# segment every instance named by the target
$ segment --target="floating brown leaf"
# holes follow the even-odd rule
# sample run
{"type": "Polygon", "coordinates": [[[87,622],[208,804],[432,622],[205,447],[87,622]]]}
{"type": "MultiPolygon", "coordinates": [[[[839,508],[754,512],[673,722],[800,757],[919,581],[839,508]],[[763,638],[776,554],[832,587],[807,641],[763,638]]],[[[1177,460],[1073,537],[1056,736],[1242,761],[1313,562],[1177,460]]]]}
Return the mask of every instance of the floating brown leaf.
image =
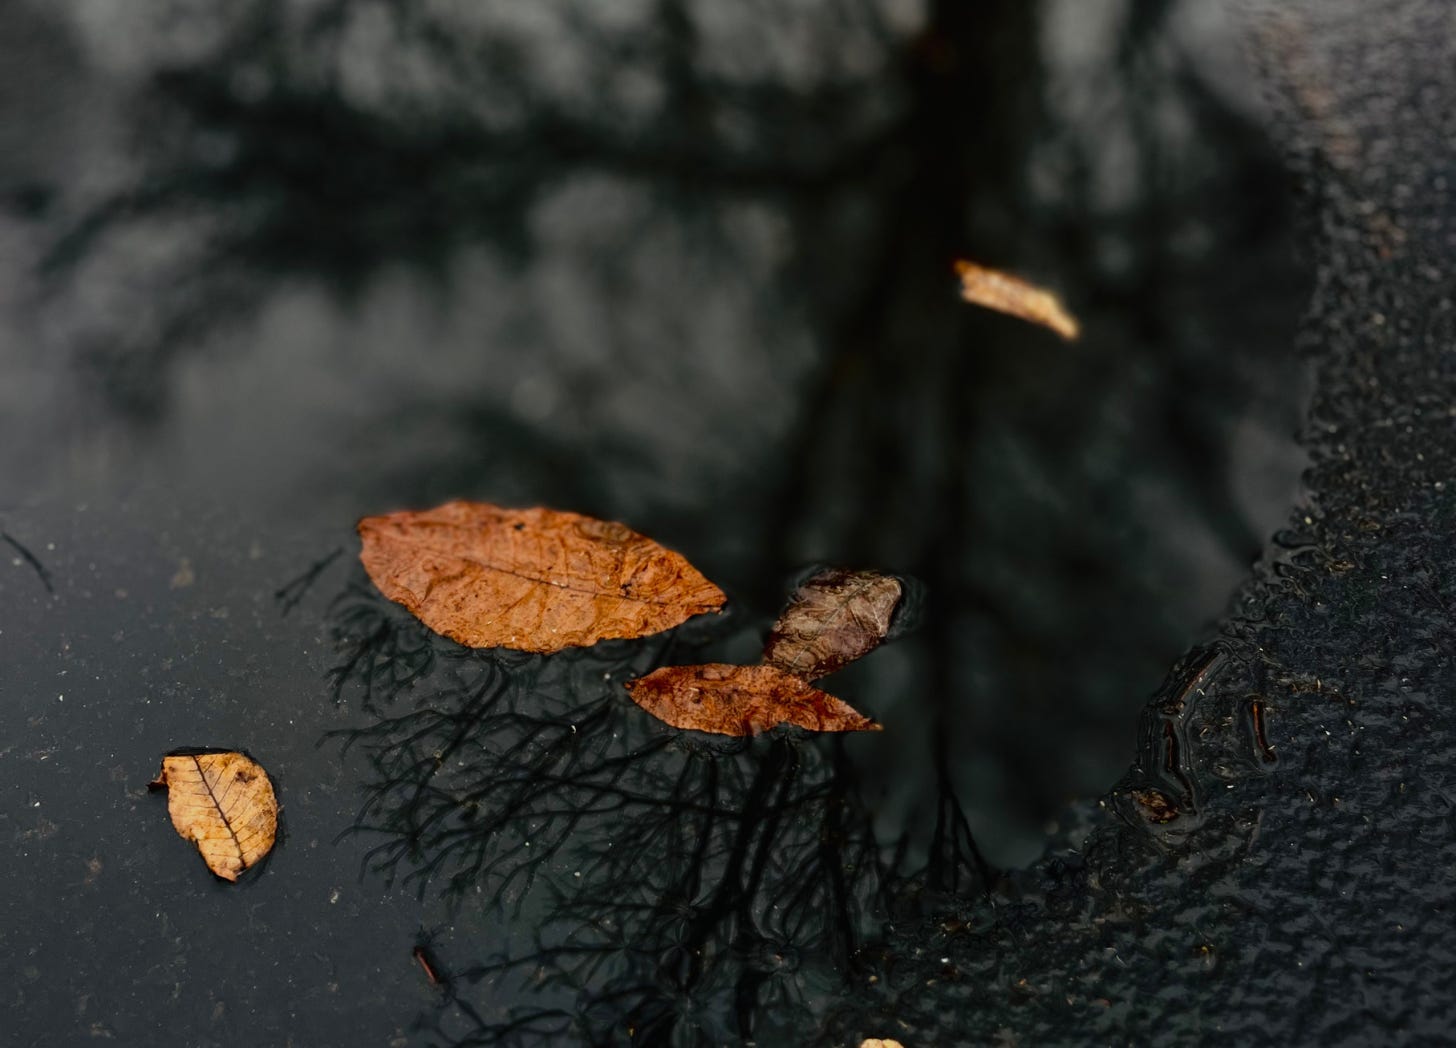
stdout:
{"type": "Polygon", "coordinates": [[[880,726],[842,701],[771,665],[748,666],[709,664],[703,665],[663,667],[626,685],[635,703],[673,727],[741,737],[767,731],[781,724],[791,724],[815,731],[830,732],[878,730],[880,726]]]}
{"type": "Polygon", "coordinates": [[[224,880],[235,881],[240,874],[263,858],[273,846],[276,834],[278,806],[270,780],[262,767],[245,755],[235,752],[215,752],[192,755],[165,756],[158,778],[149,785],[155,788],[167,787],[169,813],[178,835],[195,843],[210,869],[224,880]]]}
{"type": "Polygon", "coordinates": [[[470,647],[507,647],[546,654],[571,646],[587,646],[606,638],[634,638],[668,629],[696,614],[720,609],[726,597],[682,557],[620,524],[548,509],[510,510],[483,503],[454,501],[431,510],[366,517],[357,524],[363,543],[361,559],[373,582],[389,598],[403,605],[433,630],[470,647]]]}
{"type": "Polygon", "coordinates": [[[961,295],[964,300],[1047,327],[1067,341],[1075,340],[1079,335],[1079,325],[1075,318],[1068,313],[1054,294],[1014,276],[964,260],[955,262],[955,270],[961,281],[961,295]]]}
{"type": "Polygon", "coordinates": [[[871,651],[883,641],[903,589],[898,579],[875,572],[828,569],[812,576],[798,587],[770,633],[764,652],[764,662],[809,681],[826,676],[871,651]]]}

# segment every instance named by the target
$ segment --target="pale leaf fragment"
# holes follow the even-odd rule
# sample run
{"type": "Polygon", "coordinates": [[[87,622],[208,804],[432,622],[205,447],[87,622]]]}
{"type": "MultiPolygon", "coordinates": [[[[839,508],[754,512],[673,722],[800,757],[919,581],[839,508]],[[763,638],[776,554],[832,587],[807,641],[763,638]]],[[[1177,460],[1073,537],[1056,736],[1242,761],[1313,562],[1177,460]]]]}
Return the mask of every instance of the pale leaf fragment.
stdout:
{"type": "Polygon", "coordinates": [[[1020,278],[964,260],[955,262],[955,270],[961,281],[961,296],[965,301],[1004,313],[1046,327],[1068,341],[1077,340],[1080,330],[1078,322],[1064,307],[1056,295],[1020,278]]]}
{"type": "Polygon", "coordinates": [[[800,678],[768,665],[746,666],[722,664],[663,667],[626,685],[635,703],[659,719],[678,728],[735,736],[757,735],[785,723],[820,732],[880,730],[880,726],[834,696],[818,690],[800,678]]]}
{"type": "Polygon", "coordinates": [[[871,571],[855,571],[833,568],[816,573],[798,587],[772,629],[764,650],[764,662],[809,681],[828,675],[873,650],[884,640],[903,591],[900,581],[894,577],[871,571]]]}
{"type": "Polygon", "coordinates": [[[239,875],[262,859],[272,847],[276,837],[278,806],[271,782],[262,767],[238,751],[166,756],[152,788],[167,788],[169,813],[178,835],[195,843],[212,872],[225,880],[236,881],[239,875]]]}
{"type": "Polygon", "coordinates": [[[366,517],[358,523],[363,566],[383,594],[407,608],[432,630],[470,647],[506,647],[543,654],[612,638],[636,638],[674,627],[694,615],[721,608],[725,595],[678,554],[617,523],[545,508],[514,510],[479,502],[453,501],[431,510],[366,517]]]}

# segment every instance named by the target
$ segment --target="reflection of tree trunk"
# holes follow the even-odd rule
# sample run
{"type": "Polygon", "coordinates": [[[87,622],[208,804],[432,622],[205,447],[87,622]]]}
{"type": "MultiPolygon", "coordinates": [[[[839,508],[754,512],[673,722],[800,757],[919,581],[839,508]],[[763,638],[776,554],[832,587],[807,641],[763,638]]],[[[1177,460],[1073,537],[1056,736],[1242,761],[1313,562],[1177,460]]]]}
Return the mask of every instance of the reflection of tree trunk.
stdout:
{"type": "Polygon", "coordinates": [[[997,261],[1012,256],[1028,124],[1035,117],[1037,84],[1030,71],[1037,57],[1035,5],[1005,1],[991,9],[941,0],[905,57],[904,74],[913,102],[884,152],[875,196],[884,202],[870,269],[842,275],[859,283],[843,314],[827,322],[831,350],[789,453],[795,457],[784,479],[781,519],[773,530],[783,569],[794,566],[808,549],[918,570],[943,569],[948,513],[963,485],[961,456],[951,453],[972,427],[980,356],[965,345],[967,311],[955,298],[951,262],[962,253],[997,261]],[[807,537],[834,489],[860,492],[860,501],[833,534],[807,537]],[[845,476],[825,475],[826,463],[838,463],[845,476]],[[862,477],[874,477],[885,485],[868,491],[862,477]],[[886,415],[888,405],[904,405],[902,416],[886,415]]]}
{"type": "Polygon", "coordinates": [[[931,642],[938,656],[931,690],[940,704],[933,736],[943,747],[952,734],[942,729],[956,702],[954,619],[976,592],[965,572],[963,551],[976,540],[966,509],[969,499],[967,462],[977,423],[976,401],[990,357],[989,347],[973,343],[979,318],[956,300],[951,262],[961,254],[1003,264],[1014,257],[1025,157],[1038,109],[1038,5],[1015,0],[980,5],[938,0],[924,32],[911,43],[903,70],[913,100],[884,157],[879,177],[884,204],[870,270],[844,276],[862,281],[844,314],[826,325],[832,345],[790,451],[795,457],[785,478],[781,517],[773,528],[782,574],[814,552],[858,563],[894,565],[931,579],[931,642]],[[820,517],[833,491],[858,493],[847,516],[826,526],[820,517]]]}

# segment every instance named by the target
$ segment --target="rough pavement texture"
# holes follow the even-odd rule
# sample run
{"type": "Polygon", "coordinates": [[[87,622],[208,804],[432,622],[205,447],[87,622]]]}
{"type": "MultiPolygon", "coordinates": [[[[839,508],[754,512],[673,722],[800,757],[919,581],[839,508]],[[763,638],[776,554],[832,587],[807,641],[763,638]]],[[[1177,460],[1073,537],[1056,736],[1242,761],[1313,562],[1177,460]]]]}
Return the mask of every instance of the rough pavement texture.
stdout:
{"type": "Polygon", "coordinates": [[[1455,169],[1456,10],[1439,1],[1383,4],[1378,19],[1351,2],[1264,6],[1248,13],[1310,220],[1320,282],[1303,333],[1318,368],[1318,385],[1305,438],[1313,458],[1307,496],[1211,647],[1190,656],[1146,712],[1135,769],[1090,818],[1090,835],[1014,879],[988,903],[898,932],[919,949],[892,953],[873,985],[885,991],[873,1012],[844,1015],[838,1034],[896,1036],[908,1044],[1190,1043],[1287,1044],[1428,1043],[1447,1038],[1456,1018],[1453,793],[1456,770],[1456,668],[1452,656],[1456,431],[1456,318],[1451,271],[1456,225],[1448,183],[1455,169]]]}

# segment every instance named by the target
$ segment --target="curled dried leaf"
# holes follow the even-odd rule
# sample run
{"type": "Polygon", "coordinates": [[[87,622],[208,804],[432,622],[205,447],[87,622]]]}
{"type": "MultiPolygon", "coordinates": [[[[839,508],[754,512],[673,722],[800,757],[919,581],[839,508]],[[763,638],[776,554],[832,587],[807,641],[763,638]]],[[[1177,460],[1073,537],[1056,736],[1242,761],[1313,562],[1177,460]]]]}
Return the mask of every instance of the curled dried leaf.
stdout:
{"type": "Polygon", "coordinates": [[[431,629],[470,647],[507,647],[544,654],[609,638],[635,638],[674,627],[696,614],[720,609],[726,597],[682,557],[620,524],[545,508],[510,510],[483,503],[454,501],[431,510],[366,517],[357,524],[362,541],[361,561],[380,592],[407,608],[431,629]]]}
{"type": "Polygon", "coordinates": [[[880,726],[839,699],[814,688],[800,678],[768,665],[746,666],[719,664],[664,667],[626,684],[635,703],[673,727],[734,736],[754,735],[785,723],[820,732],[879,730],[880,726]]]}
{"type": "Polygon", "coordinates": [[[168,788],[168,809],[177,834],[195,843],[210,869],[224,880],[236,881],[239,875],[262,859],[272,847],[276,837],[278,806],[271,782],[263,768],[243,754],[232,751],[166,756],[152,788],[168,788]]]}
{"type": "Polygon", "coordinates": [[[903,595],[900,580],[874,571],[853,571],[835,568],[816,573],[798,587],[772,629],[763,653],[765,662],[810,682],[832,673],[877,647],[887,634],[893,613],[903,595]]]}
{"type": "Polygon", "coordinates": [[[1001,312],[1046,327],[1068,341],[1077,339],[1080,332],[1078,322],[1064,307],[1056,295],[1017,277],[961,259],[954,264],[961,283],[961,296],[965,301],[1001,312]]]}

